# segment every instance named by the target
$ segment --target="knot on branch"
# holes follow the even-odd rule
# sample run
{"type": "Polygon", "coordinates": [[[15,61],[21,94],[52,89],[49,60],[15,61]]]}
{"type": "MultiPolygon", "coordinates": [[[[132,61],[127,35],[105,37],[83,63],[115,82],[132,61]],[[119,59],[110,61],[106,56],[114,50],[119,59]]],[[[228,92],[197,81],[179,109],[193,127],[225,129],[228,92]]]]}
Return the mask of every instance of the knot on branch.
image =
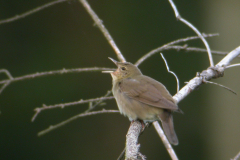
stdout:
{"type": "Polygon", "coordinates": [[[202,77],[203,80],[209,80],[213,78],[215,79],[216,78],[223,77],[224,75],[224,73],[225,67],[219,66],[215,65],[217,66],[211,67],[210,67],[206,70],[203,71],[197,76],[202,77]]]}

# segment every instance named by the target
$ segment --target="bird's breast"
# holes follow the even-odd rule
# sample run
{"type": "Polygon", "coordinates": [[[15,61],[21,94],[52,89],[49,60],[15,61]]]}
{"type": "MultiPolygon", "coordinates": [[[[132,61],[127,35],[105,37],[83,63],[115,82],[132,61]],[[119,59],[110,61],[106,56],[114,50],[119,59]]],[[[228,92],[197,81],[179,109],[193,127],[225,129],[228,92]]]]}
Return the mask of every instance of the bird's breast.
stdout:
{"type": "Polygon", "coordinates": [[[120,113],[128,117],[130,121],[140,119],[146,121],[152,121],[159,120],[158,117],[159,114],[163,112],[163,110],[159,108],[153,107],[128,97],[125,93],[121,92],[121,90],[118,83],[114,85],[112,91],[117,103],[120,113]]]}

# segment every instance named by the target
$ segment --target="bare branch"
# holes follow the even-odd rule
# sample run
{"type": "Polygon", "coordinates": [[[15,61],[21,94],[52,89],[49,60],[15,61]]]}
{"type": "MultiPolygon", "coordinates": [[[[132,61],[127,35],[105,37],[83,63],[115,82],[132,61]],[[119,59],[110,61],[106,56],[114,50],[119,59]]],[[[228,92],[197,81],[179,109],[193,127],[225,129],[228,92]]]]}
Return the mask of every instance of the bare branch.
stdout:
{"type": "Polygon", "coordinates": [[[164,61],[168,72],[174,75],[175,78],[177,82],[177,93],[179,90],[179,80],[177,76],[174,72],[170,71],[169,67],[165,58],[161,52],[160,54],[164,61]]]}
{"type": "Polygon", "coordinates": [[[233,67],[240,66],[240,63],[236,64],[235,64],[227,66],[226,69],[229,68],[233,67]]]}
{"type": "Polygon", "coordinates": [[[180,16],[180,15],[173,1],[171,0],[169,0],[169,2],[171,5],[175,13],[176,18],[184,23],[188,26],[200,37],[204,44],[207,50],[210,63],[210,67],[211,65],[213,68],[214,64],[210,48],[207,42],[204,37],[198,30],[198,29],[189,22],[180,16]]]}
{"type": "Polygon", "coordinates": [[[12,22],[18,20],[22,18],[26,18],[25,17],[35,13],[49,7],[62,2],[69,1],[67,0],[57,0],[50,2],[39,7],[38,7],[26,12],[19,15],[17,15],[13,17],[2,20],[0,20],[0,25],[6,23],[12,22]]]}
{"type": "Polygon", "coordinates": [[[225,89],[226,89],[231,92],[235,94],[236,96],[237,94],[237,93],[231,89],[223,85],[213,82],[205,80],[202,81],[205,83],[207,83],[216,85],[224,88],[225,89]]]}
{"type": "Polygon", "coordinates": [[[13,78],[9,71],[5,69],[0,69],[0,73],[5,73],[11,81],[13,78]]]}
{"type": "MultiPolygon", "coordinates": [[[[177,44],[182,42],[191,41],[189,40],[199,39],[199,37],[197,36],[191,36],[193,37],[182,38],[168,43],[162,46],[152,50],[151,51],[147,53],[138,60],[135,64],[137,66],[138,66],[144,61],[148,58],[156,53],[158,53],[163,50],[169,47],[171,47],[171,45],[177,44]]],[[[218,36],[218,34],[204,34],[204,37],[209,37],[218,36]]]]}
{"type": "MultiPolygon", "coordinates": [[[[101,99],[96,102],[93,106],[91,104],[89,107],[84,113],[87,113],[92,110],[96,108],[96,106],[97,106],[105,100],[107,100],[105,98],[109,99],[108,98],[108,96],[113,92],[111,91],[107,91],[107,93],[102,97],[101,98],[101,99]]],[[[95,101],[91,101],[91,103],[93,102],[95,101]]],[[[112,99],[115,97],[110,98],[112,99]]]]}
{"type": "Polygon", "coordinates": [[[99,28],[104,35],[107,40],[111,46],[114,50],[117,55],[118,59],[123,62],[127,62],[126,61],[124,57],[114,41],[110,34],[103,24],[102,21],[93,10],[86,0],[79,0],[79,2],[83,4],[84,7],[90,15],[94,21],[95,23],[99,28]]]}
{"type": "MultiPolygon", "coordinates": [[[[207,52],[207,50],[205,49],[193,47],[185,47],[185,49],[182,45],[181,47],[183,47],[178,49],[183,49],[187,51],[191,51],[202,52],[207,52]]],[[[212,54],[219,55],[225,55],[229,52],[216,51],[212,50],[212,52],[211,50],[212,54]]],[[[169,47],[174,47],[172,46],[171,46],[169,47]]]]}
{"type": "Polygon", "coordinates": [[[186,85],[176,94],[173,97],[176,101],[178,103],[183,99],[190,93],[195,89],[200,86],[203,82],[203,80],[209,80],[213,78],[217,78],[223,76],[224,68],[224,66],[230,65],[229,64],[233,59],[239,55],[240,55],[240,46],[239,46],[224,57],[215,67],[211,67],[206,70],[202,71],[202,73],[198,75],[189,81],[187,85],[186,85]]]}
{"type": "Polygon", "coordinates": [[[232,51],[221,60],[216,66],[221,66],[219,67],[228,66],[232,60],[238,56],[239,56],[240,48],[240,46],[237,47],[237,48],[232,51]]]}
{"type": "Polygon", "coordinates": [[[163,130],[157,121],[153,122],[153,124],[158,134],[162,140],[164,145],[165,145],[165,147],[167,150],[169,154],[172,159],[173,160],[178,160],[178,157],[177,157],[175,152],[172,147],[164,133],[163,130]]]}
{"type": "Polygon", "coordinates": [[[81,68],[71,69],[67,69],[63,68],[62,70],[58,70],[52,71],[43,72],[32,74],[27,75],[13,78],[10,73],[5,69],[1,69],[0,72],[0,73],[3,72],[9,77],[9,79],[0,81],[0,84],[5,84],[1,87],[0,92],[0,93],[11,83],[17,81],[28,79],[44,76],[58,74],[71,73],[84,72],[97,71],[112,70],[116,70],[112,68],[103,68],[97,67],[93,67],[91,68],[81,68]]]}
{"type": "Polygon", "coordinates": [[[102,111],[97,111],[85,113],[82,113],[72,117],[62,122],[52,126],[48,126],[50,127],[44,130],[39,132],[38,135],[39,136],[41,136],[47,133],[60,127],[72,121],[77,119],[78,118],[88,116],[99,114],[106,113],[119,113],[119,111],[117,110],[107,110],[103,109],[102,111]]]}
{"type": "MultiPolygon", "coordinates": [[[[31,121],[33,122],[39,113],[44,110],[56,108],[62,108],[75,105],[87,103],[92,102],[107,100],[109,100],[115,98],[112,96],[110,97],[102,97],[93,99],[83,100],[72,102],[67,103],[63,103],[59,104],[46,106],[44,103],[43,106],[40,108],[38,108],[34,109],[35,113],[34,116],[33,116],[31,121]]],[[[85,113],[87,113],[88,110],[84,112],[85,113]]]]}

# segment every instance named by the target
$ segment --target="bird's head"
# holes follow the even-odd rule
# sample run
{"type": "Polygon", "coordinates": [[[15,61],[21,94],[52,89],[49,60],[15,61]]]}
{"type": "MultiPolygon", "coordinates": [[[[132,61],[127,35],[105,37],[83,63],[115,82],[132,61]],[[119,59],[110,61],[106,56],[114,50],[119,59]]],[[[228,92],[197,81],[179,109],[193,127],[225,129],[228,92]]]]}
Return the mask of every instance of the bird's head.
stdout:
{"type": "Polygon", "coordinates": [[[115,60],[109,57],[110,60],[116,64],[117,68],[117,70],[115,71],[102,71],[105,73],[110,73],[114,81],[115,80],[121,80],[127,78],[131,78],[138,75],[142,75],[141,71],[136,66],[131,63],[127,62],[118,62],[115,60]]]}

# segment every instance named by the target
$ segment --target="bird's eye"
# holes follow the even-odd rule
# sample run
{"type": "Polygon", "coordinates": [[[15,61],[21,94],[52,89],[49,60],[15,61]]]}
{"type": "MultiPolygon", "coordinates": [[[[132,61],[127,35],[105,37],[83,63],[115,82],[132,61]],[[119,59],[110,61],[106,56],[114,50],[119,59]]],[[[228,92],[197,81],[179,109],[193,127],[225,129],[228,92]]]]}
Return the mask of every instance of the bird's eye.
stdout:
{"type": "Polygon", "coordinates": [[[126,70],[126,68],[125,67],[121,67],[121,70],[126,70]]]}

